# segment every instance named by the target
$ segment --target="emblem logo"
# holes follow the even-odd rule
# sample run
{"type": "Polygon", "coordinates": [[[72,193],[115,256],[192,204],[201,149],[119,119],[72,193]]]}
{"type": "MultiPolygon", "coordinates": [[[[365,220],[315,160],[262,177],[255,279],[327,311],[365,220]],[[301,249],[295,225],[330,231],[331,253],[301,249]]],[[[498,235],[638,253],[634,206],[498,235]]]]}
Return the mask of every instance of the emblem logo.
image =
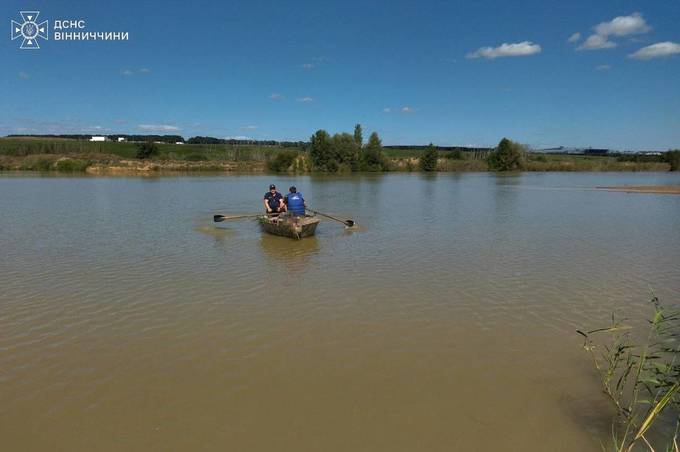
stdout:
{"type": "Polygon", "coordinates": [[[40,13],[39,11],[21,11],[20,14],[23,20],[23,24],[13,20],[11,22],[11,39],[15,40],[19,38],[23,38],[20,48],[23,49],[39,49],[38,38],[48,40],[49,32],[49,25],[47,20],[40,23],[36,22],[40,13]]]}

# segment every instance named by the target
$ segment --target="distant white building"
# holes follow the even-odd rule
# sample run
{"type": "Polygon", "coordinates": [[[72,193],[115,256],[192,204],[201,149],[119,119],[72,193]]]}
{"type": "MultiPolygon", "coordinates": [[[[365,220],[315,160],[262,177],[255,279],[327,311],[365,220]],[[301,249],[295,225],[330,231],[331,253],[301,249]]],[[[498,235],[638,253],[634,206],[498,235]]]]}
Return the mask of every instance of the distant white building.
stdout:
{"type": "Polygon", "coordinates": [[[178,145],[184,145],[184,142],[181,142],[179,141],[174,144],[178,145]]]}
{"type": "Polygon", "coordinates": [[[117,141],[120,142],[124,142],[125,140],[125,138],[123,137],[118,137],[117,141]]]}
{"type": "Polygon", "coordinates": [[[107,138],[104,136],[91,136],[93,137],[89,140],[91,141],[96,142],[102,142],[107,141],[107,138]]]}

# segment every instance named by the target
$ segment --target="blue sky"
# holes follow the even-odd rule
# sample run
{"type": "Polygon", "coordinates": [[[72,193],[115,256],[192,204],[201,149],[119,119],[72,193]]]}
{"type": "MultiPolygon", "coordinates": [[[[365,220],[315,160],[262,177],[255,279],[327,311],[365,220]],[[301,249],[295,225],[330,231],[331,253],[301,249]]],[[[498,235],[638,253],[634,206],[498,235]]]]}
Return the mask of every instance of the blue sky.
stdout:
{"type": "Polygon", "coordinates": [[[161,0],[101,2],[81,0],[4,0],[0,6],[5,38],[0,39],[0,99],[0,135],[19,133],[163,133],[225,137],[245,136],[258,139],[304,140],[321,127],[331,132],[348,131],[359,121],[367,131],[377,130],[386,144],[493,145],[504,136],[539,147],[562,145],[654,150],[680,147],[680,1],[544,0],[517,2],[498,0],[450,1],[258,1],[161,0]],[[11,19],[21,22],[20,10],[40,10],[39,21],[49,20],[50,37],[38,50],[20,50],[21,39],[10,40],[11,19]],[[87,31],[126,31],[131,39],[124,42],[81,42],[53,40],[55,19],[84,19],[87,31]]]}

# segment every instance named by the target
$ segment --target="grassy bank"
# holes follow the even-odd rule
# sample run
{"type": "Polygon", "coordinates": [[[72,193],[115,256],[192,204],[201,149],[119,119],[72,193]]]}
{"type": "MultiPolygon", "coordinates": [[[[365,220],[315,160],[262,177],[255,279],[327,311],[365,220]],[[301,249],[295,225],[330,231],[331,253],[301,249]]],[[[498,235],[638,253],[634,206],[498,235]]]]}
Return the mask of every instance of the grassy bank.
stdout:
{"type": "MultiPolygon", "coordinates": [[[[668,171],[670,167],[669,163],[656,161],[629,161],[613,156],[597,156],[542,154],[529,154],[524,164],[523,171],[539,172],[544,171],[570,172],[607,171],[668,171]]],[[[456,156],[452,156],[449,152],[440,151],[437,166],[437,171],[451,172],[460,171],[489,171],[489,166],[484,155],[463,152],[456,156]]],[[[389,160],[391,170],[398,171],[418,171],[418,159],[423,151],[418,150],[400,149],[393,152],[386,148],[385,153],[389,160]]]]}
{"type": "MultiPolygon", "coordinates": [[[[80,140],[29,138],[0,138],[0,170],[13,170],[106,173],[128,173],[169,171],[266,172],[269,165],[280,153],[293,152],[297,154],[296,164],[290,167],[305,172],[310,166],[304,163],[307,157],[304,149],[275,146],[217,144],[156,144],[158,153],[149,159],[137,159],[138,144],[129,142],[92,142],[80,140]]],[[[669,163],[640,159],[629,161],[616,157],[599,156],[529,154],[524,170],[529,171],[669,171],[669,163]]],[[[489,171],[484,153],[439,151],[437,171],[489,171]]],[[[384,148],[384,153],[389,171],[419,171],[418,160],[423,153],[422,149],[401,148],[397,149],[384,148]]]]}
{"type": "Polygon", "coordinates": [[[137,159],[138,144],[129,142],[95,142],[61,139],[40,139],[4,138],[0,141],[0,169],[7,170],[52,171],[85,171],[95,173],[112,173],[160,171],[249,171],[260,172],[265,171],[267,161],[272,159],[285,148],[274,146],[230,145],[197,145],[156,144],[157,152],[151,159],[137,159]]]}

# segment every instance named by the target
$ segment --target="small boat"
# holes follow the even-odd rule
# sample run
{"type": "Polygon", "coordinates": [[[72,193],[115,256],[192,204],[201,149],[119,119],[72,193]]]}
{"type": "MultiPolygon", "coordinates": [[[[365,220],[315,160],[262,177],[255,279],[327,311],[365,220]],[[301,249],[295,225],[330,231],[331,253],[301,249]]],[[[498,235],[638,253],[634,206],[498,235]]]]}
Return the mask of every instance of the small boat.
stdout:
{"type": "Polygon", "coordinates": [[[290,216],[285,214],[277,217],[273,217],[265,215],[260,216],[258,220],[263,231],[270,234],[292,238],[299,239],[306,237],[313,236],[320,220],[314,216],[310,215],[300,216],[290,216]]]}

